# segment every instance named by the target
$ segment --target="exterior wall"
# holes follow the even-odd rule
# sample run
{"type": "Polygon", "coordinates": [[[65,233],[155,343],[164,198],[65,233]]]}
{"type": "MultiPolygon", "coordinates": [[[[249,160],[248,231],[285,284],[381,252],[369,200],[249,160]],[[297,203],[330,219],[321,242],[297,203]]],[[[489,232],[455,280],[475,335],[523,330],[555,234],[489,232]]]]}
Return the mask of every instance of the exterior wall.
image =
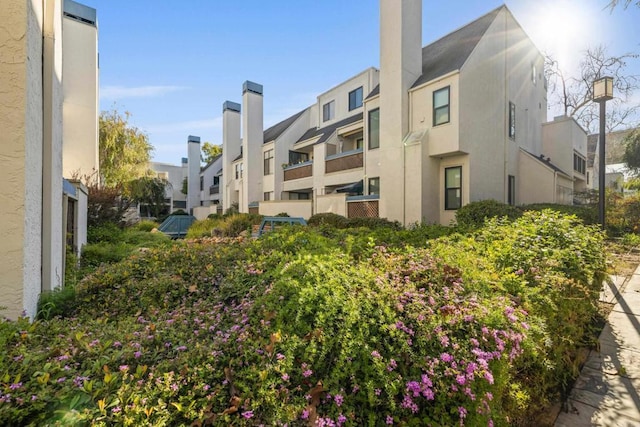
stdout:
{"type": "Polygon", "coordinates": [[[215,205],[221,203],[222,195],[221,196],[222,186],[222,177],[220,177],[217,194],[210,194],[210,188],[213,184],[214,178],[218,172],[222,167],[222,158],[221,156],[213,162],[209,164],[203,169],[201,170],[200,175],[203,179],[203,189],[200,193],[200,199],[203,206],[215,205]]]}
{"type": "Polygon", "coordinates": [[[150,169],[160,174],[166,173],[168,175],[168,179],[170,186],[166,190],[165,197],[171,200],[172,205],[171,207],[171,211],[175,210],[174,206],[174,202],[179,201],[186,202],[186,195],[182,191],[183,180],[187,177],[187,163],[184,163],[180,166],[156,162],[152,162],[148,165],[150,169]]]}
{"type": "Polygon", "coordinates": [[[241,125],[240,104],[235,103],[227,100],[223,105],[223,145],[222,162],[223,174],[221,182],[221,188],[223,204],[223,210],[225,211],[230,208],[233,203],[238,201],[235,197],[233,161],[241,154],[241,142],[240,133],[241,125]]]}
{"type": "Polygon", "coordinates": [[[0,102],[0,139],[2,147],[0,162],[5,178],[0,181],[0,211],[6,228],[13,231],[4,237],[0,246],[0,306],[7,307],[0,315],[15,319],[24,310],[29,317],[35,316],[38,296],[41,290],[42,171],[42,149],[43,139],[42,44],[44,12],[42,2],[34,0],[12,1],[0,8],[0,58],[9,60],[0,60],[0,87],[4,88],[0,102]]]}
{"type": "Polygon", "coordinates": [[[407,197],[404,185],[405,177],[413,178],[419,171],[404,168],[404,149],[403,140],[409,130],[409,89],[422,73],[422,48],[421,44],[422,24],[422,0],[408,0],[401,2],[394,0],[381,0],[380,5],[380,141],[379,155],[381,163],[380,176],[380,216],[405,223],[405,204],[414,202],[407,197]]]}
{"type": "Polygon", "coordinates": [[[262,200],[262,183],[263,177],[262,156],[263,134],[264,130],[263,123],[263,105],[262,86],[258,84],[246,81],[243,87],[243,107],[242,124],[243,138],[242,145],[244,176],[242,183],[242,196],[240,200],[239,207],[240,212],[249,212],[249,205],[262,200]]]}
{"type": "Polygon", "coordinates": [[[460,139],[469,149],[471,161],[470,177],[472,185],[469,201],[493,199],[507,203],[507,175],[516,176],[516,181],[522,181],[518,158],[519,147],[523,147],[533,154],[539,154],[541,149],[541,125],[546,115],[546,91],[543,75],[543,57],[509,13],[503,9],[490,27],[462,68],[460,75],[460,139]],[[509,138],[509,101],[516,105],[516,139],[509,138]],[[532,75],[534,66],[536,71],[535,80],[532,75]]]}
{"type": "Polygon", "coordinates": [[[217,206],[215,205],[211,205],[209,206],[203,206],[195,207],[193,210],[193,216],[198,220],[203,220],[207,218],[209,214],[216,214],[217,212],[217,206]]]}
{"type": "Polygon", "coordinates": [[[284,175],[282,165],[289,164],[289,152],[293,147],[294,143],[311,127],[311,120],[317,112],[317,108],[314,107],[307,108],[304,112],[291,126],[280,135],[274,143],[274,173],[272,178],[273,186],[273,190],[268,190],[264,189],[264,191],[274,191],[275,200],[282,200],[282,194],[283,182],[284,175]]]}
{"type": "Polygon", "coordinates": [[[196,136],[189,136],[188,141],[188,166],[187,205],[187,212],[191,212],[194,207],[200,206],[200,146],[200,138],[196,136]]]}
{"type": "Polygon", "coordinates": [[[315,200],[316,207],[315,210],[316,213],[333,213],[347,217],[346,204],[346,194],[342,193],[338,193],[336,194],[332,194],[320,196],[317,196],[315,200]]]}
{"type": "Polygon", "coordinates": [[[379,71],[374,68],[368,68],[368,69],[327,91],[317,97],[317,126],[322,127],[330,125],[346,117],[348,117],[363,111],[363,107],[359,107],[349,111],[349,92],[361,87],[363,88],[363,106],[364,104],[364,99],[373,89],[378,84],[379,78],[379,71]],[[323,106],[331,101],[335,101],[335,114],[332,120],[323,121],[323,106]]]}
{"type": "Polygon", "coordinates": [[[517,198],[521,204],[543,203],[548,202],[554,202],[556,195],[554,172],[550,169],[545,167],[542,163],[525,153],[519,152],[519,166],[520,174],[517,178],[516,186],[517,190],[517,198]]]}
{"type": "Polygon", "coordinates": [[[294,217],[301,217],[308,219],[312,214],[312,200],[296,200],[286,201],[282,200],[280,201],[264,201],[259,203],[259,211],[260,215],[269,216],[274,216],[280,213],[285,212],[294,217]]]}
{"type": "MultiPolygon", "coordinates": [[[[63,61],[64,91],[63,114],[64,125],[63,134],[63,172],[65,177],[70,178],[89,176],[97,173],[99,168],[98,149],[98,117],[99,113],[98,100],[98,65],[97,26],[69,17],[64,15],[62,32],[64,49],[63,61]]],[[[72,13],[85,12],[95,18],[95,10],[71,1],[65,0],[65,13],[69,5],[73,5],[72,13]]]]}
{"type": "Polygon", "coordinates": [[[545,123],[542,128],[543,145],[542,152],[546,157],[550,157],[552,162],[565,172],[574,178],[574,182],[573,187],[575,191],[582,191],[586,189],[586,175],[579,172],[574,169],[574,153],[583,158],[586,166],[587,152],[587,134],[582,128],[574,119],[566,117],[557,117],[553,122],[545,123]]]}
{"type": "Polygon", "coordinates": [[[85,185],[80,182],[72,182],[76,188],[77,196],[77,200],[75,216],[76,220],[76,232],[74,244],[78,251],[76,256],[80,256],[82,248],[87,244],[87,223],[88,219],[87,215],[88,205],[88,191],[85,185]]]}
{"type": "Polygon", "coordinates": [[[439,223],[443,225],[448,225],[454,223],[456,210],[445,210],[445,168],[460,166],[462,167],[462,180],[461,187],[462,205],[469,203],[473,189],[471,186],[471,176],[472,176],[470,156],[466,155],[461,155],[457,156],[453,156],[442,159],[439,163],[439,179],[435,181],[439,186],[438,194],[439,218],[439,223]]]}

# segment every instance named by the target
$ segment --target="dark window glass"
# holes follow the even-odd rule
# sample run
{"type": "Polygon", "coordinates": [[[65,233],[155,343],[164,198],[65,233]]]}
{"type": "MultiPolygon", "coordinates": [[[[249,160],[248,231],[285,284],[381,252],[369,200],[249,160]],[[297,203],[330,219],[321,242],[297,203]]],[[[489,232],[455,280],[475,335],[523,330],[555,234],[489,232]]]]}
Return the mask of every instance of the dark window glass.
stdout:
{"type": "Polygon", "coordinates": [[[335,112],[335,101],[331,101],[323,105],[323,122],[328,121],[334,118],[335,112]]]}
{"type": "Polygon", "coordinates": [[[435,126],[447,123],[450,121],[450,86],[442,89],[438,90],[433,93],[433,125],[435,126]]]}
{"type": "Polygon", "coordinates": [[[515,176],[509,174],[508,179],[508,204],[511,205],[515,205],[515,176]]]}
{"type": "Polygon", "coordinates": [[[349,93],[349,111],[361,107],[363,103],[363,89],[364,88],[360,87],[359,88],[354,90],[349,93]]]}
{"type": "Polygon", "coordinates": [[[379,195],[380,193],[380,180],[379,176],[374,178],[369,178],[368,183],[368,194],[371,195],[379,195]]]}
{"type": "Polygon", "coordinates": [[[265,152],[264,153],[264,175],[270,175],[274,173],[274,150],[269,150],[265,152]]]}
{"type": "Polygon", "coordinates": [[[461,166],[445,168],[445,210],[454,210],[459,209],[462,205],[461,181],[462,183],[461,175],[462,169],[461,166]]]}

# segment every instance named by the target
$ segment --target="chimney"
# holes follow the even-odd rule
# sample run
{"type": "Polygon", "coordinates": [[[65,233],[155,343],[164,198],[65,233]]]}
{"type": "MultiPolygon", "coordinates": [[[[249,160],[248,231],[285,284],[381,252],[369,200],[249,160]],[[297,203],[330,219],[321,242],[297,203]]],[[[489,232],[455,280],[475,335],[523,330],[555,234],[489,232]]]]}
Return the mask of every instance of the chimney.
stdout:
{"type": "MultiPolygon", "coordinates": [[[[405,221],[405,210],[410,198],[405,187],[405,174],[413,181],[420,181],[420,170],[409,170],[405,167],[403,139],[409,131],[409,89],[422,73],[422,0],[380,0],[380,109],[379,113],[380,133],[380,159],[382,159],[380,178],[380,216],[392,220],[405,221]]],[[[410,201],[415,204],[415,193],[410,201]]]]}
{"type": "Polygon", "coordinates": [[[193,208],[201,205],[200,204],[200,137],[190,135],[188,138],[188,176],[187,199],[187,212],[193,215],[193,208]]]}
{"type": "Polygon", "coordinates": [[[241,104],[229,101],[223,102],[223,140],[222,163],[223,172],[222,195],[223,212],[230,208],[233,202],[239,202],[234,189],[231,184],[235,178],[232,162],[241,154],[242,141],[241,143],[241,118],[240,114],[241,110],[241,104]]]}
{"type": "Polygon", "coordinates": [[[262,165],[263,125],[263,86],[259,84],[249,81],[245,81],[243,85],[243,104],[244,114],[242,117],[242,127],[243,137],[242,142],[243,164],[244,174],[242,184],[241,199],[239,205],[241,212],[249,212],[249,205],[262,200],[262,165]]]}

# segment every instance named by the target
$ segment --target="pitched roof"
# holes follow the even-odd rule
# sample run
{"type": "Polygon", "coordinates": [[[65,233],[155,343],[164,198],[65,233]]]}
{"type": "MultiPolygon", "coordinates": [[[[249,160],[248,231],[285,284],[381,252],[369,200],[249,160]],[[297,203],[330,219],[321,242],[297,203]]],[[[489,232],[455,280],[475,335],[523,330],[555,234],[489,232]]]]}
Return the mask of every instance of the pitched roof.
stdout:
{"type": "Polygon", "coordinates": [[[317,136],[321,136],[319,140],[315,143],[320,143],[324,142],[339,128],[356,122],[363,119],[363,112],[357,114],[339,121],[323,128],[311,128],[304,133],[296,142],[301,142],[313,138],[317,136]]]}
{"type": "Polygon", "coordinates": [[[558,167],[552,163],[549,157],[545,158],[543,154],[540,154],[538,157],[527,150],[521,147],[520,149],[527,154],[538,161],[554,171],[562,174],[568,177],[572,176],[568,174],[558,167]]]}
{"type": "Polygon", "coordinates": [[[201,167],[201,171],[203,171],[207,169],[212,165],[219,159],[222,157],[221,153],[210,160],[205,166],[201,167]]]}
{"type": "Polygon", "coordinates": [[[502,10],[507,8],[503,5],[459,29],[422,48],[422,74],[412,86],[415,87],[455,70],[459,70],[463,65],[498,14],[502,10]]]}
{"type": "Polygon", "coordinates": [[[264,131],[263,136],[263,142],[266,143],[272,141],[276,139],[288,128],[307,110],[305,109],[282,121],[270,127],[264,131]]]}

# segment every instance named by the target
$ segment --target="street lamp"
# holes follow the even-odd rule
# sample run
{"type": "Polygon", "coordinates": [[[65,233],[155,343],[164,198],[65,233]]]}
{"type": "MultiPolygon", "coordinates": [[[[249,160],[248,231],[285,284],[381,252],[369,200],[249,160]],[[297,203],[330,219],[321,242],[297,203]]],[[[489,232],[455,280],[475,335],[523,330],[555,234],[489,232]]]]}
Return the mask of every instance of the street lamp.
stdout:
{"type": "Polygon", "coordinates": [[[605,160],[605,128],[606,102],[613,98],[613,77],[601,77],[593,82],[593,101],[600,103],[599,134],[599,217],[599,221],[603,230],[605,229],[605,175],[606,171],[605,160]]]}

